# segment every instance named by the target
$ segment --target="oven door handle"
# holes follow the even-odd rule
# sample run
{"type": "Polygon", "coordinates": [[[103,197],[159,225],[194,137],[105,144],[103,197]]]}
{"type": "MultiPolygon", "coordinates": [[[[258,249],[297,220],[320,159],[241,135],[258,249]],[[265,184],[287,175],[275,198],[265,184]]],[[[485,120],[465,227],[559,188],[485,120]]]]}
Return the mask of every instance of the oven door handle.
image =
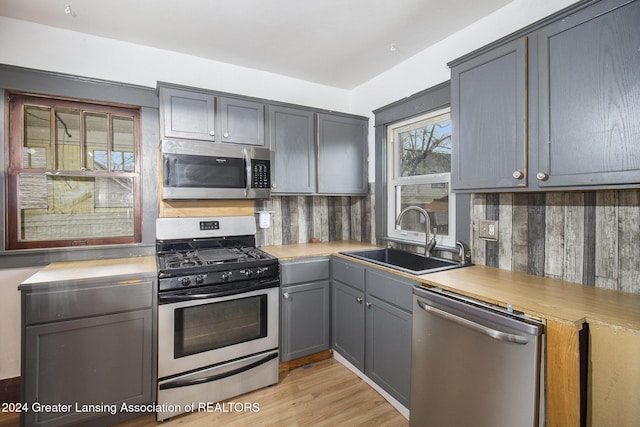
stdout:
{"type": "Polygon", "coordinates": [[[250,370],[266,363],[278,357],[280,353],[274,352],[250,364],[227,372],[206,377],[187,380],[178,380],[162,384],[159,387],[160,390],[170,389],[184,387],[206,383],[215,381],[239,374],[250,370]]]}

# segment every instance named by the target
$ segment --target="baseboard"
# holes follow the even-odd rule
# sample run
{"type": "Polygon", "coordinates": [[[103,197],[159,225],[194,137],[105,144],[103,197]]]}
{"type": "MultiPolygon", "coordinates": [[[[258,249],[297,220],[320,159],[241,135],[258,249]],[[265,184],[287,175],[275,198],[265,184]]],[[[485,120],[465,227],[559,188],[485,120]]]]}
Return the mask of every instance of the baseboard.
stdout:
{"type": "Polygon", "coordinates": [[[20,377],[14,377],[0,380],[0,403],[16,403],[20,401],[20,377]]]}
{"type": "Polygon", "coordinates": [[[334,351],[334,359],[343,365],[358,376],[382,396],[404,417],[409,421],[409,416],[410,412],[408,408],[407,408],[396,399],[378,385],[353,365],[345,358],[337,352],[334,351]]]}

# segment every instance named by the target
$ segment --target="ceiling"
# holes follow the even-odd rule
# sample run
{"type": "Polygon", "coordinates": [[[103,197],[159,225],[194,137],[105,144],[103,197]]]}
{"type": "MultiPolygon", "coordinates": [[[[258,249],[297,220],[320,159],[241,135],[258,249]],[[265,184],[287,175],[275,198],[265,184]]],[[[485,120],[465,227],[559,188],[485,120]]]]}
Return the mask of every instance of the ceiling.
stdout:
{"type": "Polygon", "coordinates": [[[191,55],[274,73],[334,87],[351,89],[400,63],[419,52],[507,4],[513,0],[234,0],[0,0],[0,15],[12,18],[191,55]]]}

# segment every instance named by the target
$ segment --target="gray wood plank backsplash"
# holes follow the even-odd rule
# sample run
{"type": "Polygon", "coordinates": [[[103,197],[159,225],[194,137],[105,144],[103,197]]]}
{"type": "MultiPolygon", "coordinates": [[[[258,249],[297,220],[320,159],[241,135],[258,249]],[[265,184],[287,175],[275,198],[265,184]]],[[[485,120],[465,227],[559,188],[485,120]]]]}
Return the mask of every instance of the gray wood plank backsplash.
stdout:
{"type": "Polygon", "coordinates": [[[640,190],[622,190],[618,191],[521,193],[493,195],[489,194],[473,194],[471,203],[472,253],[474,263],[486,265],[605,288],[640,293],[640,190]],[[482,219],[497,219],[499,223],[499,242],[486,241],[478,238],[478,222],[482,219]]]}
{"type": "Polygon", "coordinates": [[[370,193],[366,196],[273,196],[269,199],[256,200],[255,205],[256,211],[268,211],[272,212],[271,221],[271,227],[267,229],[258,229],[256,238],[259,246],[301,243],[309,243],[314,236],[321,242],[344,240],[351,240],[375,243],[375,233],[372,228],[374,224],[373,213],[373,186],[370,186],[370,193]]]}

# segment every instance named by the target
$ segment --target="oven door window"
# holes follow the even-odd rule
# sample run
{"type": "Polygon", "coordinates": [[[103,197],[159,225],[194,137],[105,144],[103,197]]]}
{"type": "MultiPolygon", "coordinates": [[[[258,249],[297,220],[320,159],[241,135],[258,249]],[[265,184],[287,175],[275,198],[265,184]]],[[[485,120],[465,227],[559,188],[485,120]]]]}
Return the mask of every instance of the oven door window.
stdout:
{"type": "Polygon", "coordinates": [[[163,173],[166,186],[175,187],[218,188],[245,188],[246,173],[243,158],[184,155],[180,154],[164,154],[164,169],[163,173]]]}
{"type": "Polygon", "coordinates": [[[174,344],[174,358],[178,358],[258,339],[267,337],[267,294],[254,296],[175,309],[174,344]]]}

